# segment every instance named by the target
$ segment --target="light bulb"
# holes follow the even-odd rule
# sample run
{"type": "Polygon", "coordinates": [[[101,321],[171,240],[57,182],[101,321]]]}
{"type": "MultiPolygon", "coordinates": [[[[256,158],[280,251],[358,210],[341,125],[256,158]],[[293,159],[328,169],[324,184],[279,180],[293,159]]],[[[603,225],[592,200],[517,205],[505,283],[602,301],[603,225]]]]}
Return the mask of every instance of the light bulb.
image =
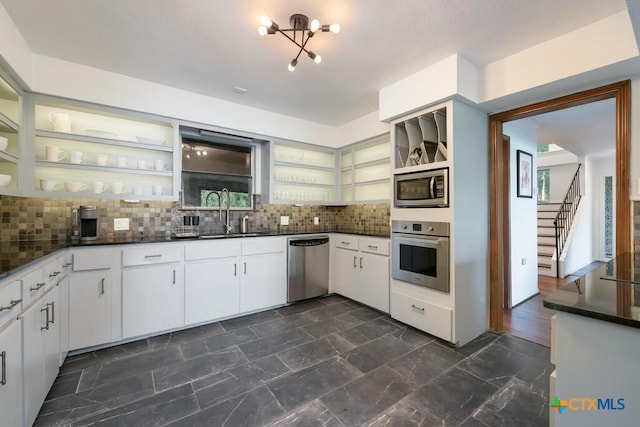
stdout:
{"type": "Polygon", "coordinates": [[[269,27],[272,25],[272,21],[271,20],[268,16],[264,15],[260,18],[260,20],[261,24],[265,27],[269,27]]]}
{"type": "Polygon", "coordinates": [[[264,26],[259,26],[258,31],[259,35],[263,36],[267,34],[267,28],[264,26]]]}
{"type": "Polygon", "coordinates": [[[313,59],[316,64],[320,64],[322,60],[322,59],[320,55],[315,55],[315,59],[314,57],[313,59]]]}
{"type": "Polygon", "coordinates": [[[201,155],[201,151],[199,149],[196,154],[199,156],[201,155]]]}
{"type": "Polygon", "coordinates": [[[313,19],[311,22],[310,26],[310,30],[313,32],[316,32],[320,27],[320,23],[317,19],[313,19]]]}
{"type": "Polygon", "coordinates": [[[340,25],[338,24],[331,24],[330,27],[330,31],[334,33],[339,33],[340,31],[340,25]]]}
{"type": "Polygon", "coordinates": [[[202,154],[205,156],[207,155],[207,152],[203,150],[202,154]]]}
{"type": "Polygon", "coordinates": [[[292,72],[295,71],[296,66],[295,66],[292,61],[288,66],[288,70],[292,72]]]}
{"type": "Polygon", "coordinates": [[[189,153],[188,155],[187,153],[186,158],[190,159],[191,157],[189,153]]]}

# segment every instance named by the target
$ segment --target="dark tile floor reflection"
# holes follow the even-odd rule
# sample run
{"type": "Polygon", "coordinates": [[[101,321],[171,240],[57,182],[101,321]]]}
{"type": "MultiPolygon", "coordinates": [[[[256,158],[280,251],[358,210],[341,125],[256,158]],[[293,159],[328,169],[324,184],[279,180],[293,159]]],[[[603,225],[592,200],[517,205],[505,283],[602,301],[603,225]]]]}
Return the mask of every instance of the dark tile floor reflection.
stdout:
{"type": "Polygon", "coordinates": [[[87,425],[126,426],[414,426],[448,425],[457,426],[548,426],[548,387],[551,370],[548,348],[508,335],[487,333],[462,348],[456,348],[397,322],[385,315],[338,296],[330,296],[295,305],[173,333],[68,358],[36,421],[39,426],[83,426],[87,425]]]}

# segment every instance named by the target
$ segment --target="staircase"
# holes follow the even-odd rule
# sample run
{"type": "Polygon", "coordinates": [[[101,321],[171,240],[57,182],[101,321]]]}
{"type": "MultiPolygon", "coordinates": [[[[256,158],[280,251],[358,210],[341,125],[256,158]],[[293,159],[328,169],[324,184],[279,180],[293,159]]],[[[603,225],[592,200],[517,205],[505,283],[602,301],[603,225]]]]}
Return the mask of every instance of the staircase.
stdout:
{"type": "Polygon", "coordinates": [[[548,276],[556,276],[556,262],[552,258],[555,251],[556,239],[554,221],[562,203],[546,203],[537,205],[537,242],[538,264],[538,274],[548,276]]]}

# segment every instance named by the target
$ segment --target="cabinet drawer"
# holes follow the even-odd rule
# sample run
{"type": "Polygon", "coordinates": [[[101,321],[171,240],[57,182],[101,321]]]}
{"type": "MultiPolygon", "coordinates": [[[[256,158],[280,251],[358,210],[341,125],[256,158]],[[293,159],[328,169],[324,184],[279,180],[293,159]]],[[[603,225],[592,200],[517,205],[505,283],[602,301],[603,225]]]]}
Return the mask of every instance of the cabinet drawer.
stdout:
{"type": "Polygon", "coordinates": [[[452,326],[452,310],[438,305],[433,304],[417,298],[394,291],[391,294],[390,309],[392,317],[402,322],[433,335],[451,342],[452,326]]]}
{"type": "Polygon", "coordinates": [[[31,303],[40,297],[45,293],[46,282],[44,280],[43,271],[41,268],[34,270],[22,277],[22,303],[24,308],[28,307],[31,303]]]}
{"type": "Polygon", "coordinates": [[[286,248],[286,238],[280,237],[254,237],[242,239],[242,249],[241,251],[242,255],[250,255],[266,253],[272,253],[285,252],[286,248]]]}
{"type": "Polygon", "coordinates": [[[185,244],[185,260],[189,261],[196,260],[210,259],[236,257],[240,255],[240,239],[228,239],[230,240],[218,241],[211,241],[189,242],[185,244]]]}
{"type": "Polygon", "coordinates": [[[17,318],[22,309],[22,305],[20,281],[11,281],[5,285],[7,286],[0,285],[0,329],[11,320],[17,318]]]}
{"type": "Polygon", "coordinates": [[[340,248],[355,250],[359,250],[359,237],[350,235],[343,235],[339,234],[335,236],[335,247],[340,248]]]}
{"type": "Polygon", "coordinates": [[[73,271],[83,271],[105,269],[111,268],[114,263],[114,257],[118,256],[120,252],[118,249],[110,248],[92,248],[90,249],[81,249],[73,251],[73,271]]]}
{"type": "Polygon", "coordinates": [[[383,255],[389,255],[389,239],[377,239],[373,238],[361,237],[359,240],[359,247],[360,251],[369,253],[373,253],[383,255]]]}
{"type": "Polygon", "coordinates": [[[160,245],[148,245],[148,246],[132,248],[125,248],[123,251],[123,266],[128,267],[126,266],[146,265],[173,262],[179,262],[181,258],[183,246],[181,245],[166,246],[160,245]]]}
{"type": "Polygon", "coordinates": [[[62,263],[62,257],[57,257],[44,265],[43,269],[44,275],[44,279],[47,284],[54,284],[58,282],[63,276],[62,275],[63,270],[62,263]]]}

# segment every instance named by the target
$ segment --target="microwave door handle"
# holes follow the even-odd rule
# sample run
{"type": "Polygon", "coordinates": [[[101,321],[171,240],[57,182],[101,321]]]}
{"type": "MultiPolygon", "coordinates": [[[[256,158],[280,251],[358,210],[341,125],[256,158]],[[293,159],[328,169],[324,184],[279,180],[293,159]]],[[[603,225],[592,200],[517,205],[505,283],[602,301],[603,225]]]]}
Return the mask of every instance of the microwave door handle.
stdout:
{"type": "Polygon", "coordinates": [[[428,180],[430,181],[429,187],[430,199],[435,199],[435,188],[434,190],[435,185],[436,177],[432,177],[428,180]]]}

